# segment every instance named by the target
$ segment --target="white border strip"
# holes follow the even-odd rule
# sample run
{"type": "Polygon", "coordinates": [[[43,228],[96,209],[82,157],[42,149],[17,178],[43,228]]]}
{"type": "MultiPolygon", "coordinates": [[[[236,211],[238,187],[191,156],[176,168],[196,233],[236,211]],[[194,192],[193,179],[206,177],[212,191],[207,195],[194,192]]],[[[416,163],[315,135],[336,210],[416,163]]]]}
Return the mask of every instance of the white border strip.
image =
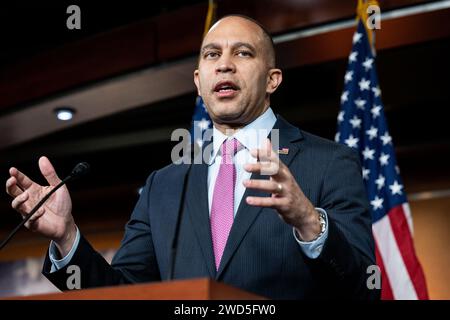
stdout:
{"type": "MultiPolygon", "coordinates": [[[[357,19],[353,18],[347,20],[328,24],[299,31],[296,31],[273,37],[274,44],[277,44],[291,41],[320,34],[327,33],[332,31],[341,30],[355,25],[357,19]]],[[[410,7],[392,10],[381,14],[381,19],[384,20],[395,19],[401,17],[408,16],[425,12],[430,12],[450,8],[450,0],[436,2],[423,4],[410,7]]]]}

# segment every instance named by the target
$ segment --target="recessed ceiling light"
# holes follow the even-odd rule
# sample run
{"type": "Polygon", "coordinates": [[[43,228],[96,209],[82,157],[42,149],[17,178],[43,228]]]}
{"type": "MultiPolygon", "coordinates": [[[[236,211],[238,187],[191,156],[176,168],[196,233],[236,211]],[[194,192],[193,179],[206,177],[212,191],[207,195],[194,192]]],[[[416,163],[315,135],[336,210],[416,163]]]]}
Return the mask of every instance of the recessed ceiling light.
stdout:
{"type": "Polygon", "coordinates": [[[57,119],[61,120],[62,121],[68,121],[72,119],[75,113],[75,111],[73,108],[67,107],[62,107],[60,108],[56,108],[54,111],[56,115],[57,119]]]}

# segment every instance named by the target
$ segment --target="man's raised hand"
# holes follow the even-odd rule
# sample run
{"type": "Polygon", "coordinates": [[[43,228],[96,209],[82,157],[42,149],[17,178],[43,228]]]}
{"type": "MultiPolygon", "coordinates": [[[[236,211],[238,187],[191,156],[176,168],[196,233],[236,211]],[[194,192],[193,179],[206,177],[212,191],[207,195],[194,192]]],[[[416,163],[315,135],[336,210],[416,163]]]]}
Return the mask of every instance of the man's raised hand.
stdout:
{"type": "MultiPolygon", "coordinates": [[[[64,185],[53,194],[29,220],[25,225],[28,229],[41,234],[54,241],[62,256],[65,256],[70,250],[76,235],[76,227],[71,213],[72,209],[71,199],[67,187],[64,185]]],[[[48,182],[49,186],[41,186],[32,180],[16,168],[13,167],[9,169],[10,177],[6,182],[6,191],[13,199],[11,203],[12,208],[19,212],[23,217],[28,214],[37,203],[53,188],[61,181],[54,169],[48,158],[42,156],[39,160],[39,168],[42,174],[48,182]]]]}

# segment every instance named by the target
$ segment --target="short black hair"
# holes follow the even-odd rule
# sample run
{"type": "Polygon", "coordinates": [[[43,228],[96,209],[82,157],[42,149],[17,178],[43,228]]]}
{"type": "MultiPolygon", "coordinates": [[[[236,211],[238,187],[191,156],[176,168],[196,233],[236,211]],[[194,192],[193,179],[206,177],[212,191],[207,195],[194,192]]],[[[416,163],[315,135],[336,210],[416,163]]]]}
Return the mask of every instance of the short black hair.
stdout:
{"type": "Polygon", "coordinates": [[[273,39],[269,32],[268,31],[261,23],[254,19],[248,16],[240,14],[229,14],[220,18],[217,22],[225,18],[230,17],[237,17],[242,18],[251,22],[257,25],[261,30],[263,34],[264,39],[267,45],[269,57],[269,64],[271,68],[272,68],[276,66],[276,57],[273,39]]]}

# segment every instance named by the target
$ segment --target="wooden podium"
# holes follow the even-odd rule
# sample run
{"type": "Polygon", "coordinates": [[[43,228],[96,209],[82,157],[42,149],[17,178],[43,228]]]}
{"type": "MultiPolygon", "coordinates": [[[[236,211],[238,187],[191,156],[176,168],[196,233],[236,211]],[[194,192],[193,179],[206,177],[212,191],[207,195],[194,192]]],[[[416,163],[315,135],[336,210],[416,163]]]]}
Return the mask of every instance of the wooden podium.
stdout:
{"type": "Polygon", "coordinates": [[[36,295],[20,297],[14,297],[8,299],[21,300],[232,300],[262,300],[265,298],[244,291],[222,283],[217,282],[207,278],[202,278],[198,279],[183,280],[130,285],[126,285],[69,291],[57,293],[36,295]]]}

